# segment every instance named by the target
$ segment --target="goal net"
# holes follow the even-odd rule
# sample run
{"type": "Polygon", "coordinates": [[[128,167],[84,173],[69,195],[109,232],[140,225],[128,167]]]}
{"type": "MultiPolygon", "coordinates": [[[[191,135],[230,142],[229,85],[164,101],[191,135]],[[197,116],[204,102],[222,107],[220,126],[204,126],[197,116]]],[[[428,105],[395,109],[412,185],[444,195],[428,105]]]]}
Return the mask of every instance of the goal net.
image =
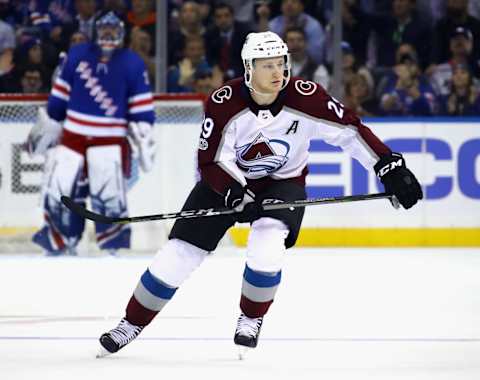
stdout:
{"type": "MultiPolygon", "coordinates": [[[[0,181],[0,253],[19,253],[42,252],[39,248],[31,242],[32,234],[42,225],[41,190],[44,157],[30,157],[22,146],[30,130],[36,119],[39,107],[46,107],[46,96],[2,95],[0,99],[0,181]]],[[[155,165],[151,172],[147,173],[138,172],[138,180],[128,192],[129,208],[130,215],[153,214],[180,210],[189,191],[197,179],[196,166],[196,152],[203,114],[203,98],[198,95],[183,95],[161,94],[155,96],[155,135],[157,143],[157,151],[155,165]]],[[[132,250],[142,252],[151,253],[157,250],[165,241],[172,222],[163,221],[132,224],[132,250]]],[[[87,223],[87,228],[79,248],[79,254],[90,255],[97,253],[92,223],[87,223]]]]}

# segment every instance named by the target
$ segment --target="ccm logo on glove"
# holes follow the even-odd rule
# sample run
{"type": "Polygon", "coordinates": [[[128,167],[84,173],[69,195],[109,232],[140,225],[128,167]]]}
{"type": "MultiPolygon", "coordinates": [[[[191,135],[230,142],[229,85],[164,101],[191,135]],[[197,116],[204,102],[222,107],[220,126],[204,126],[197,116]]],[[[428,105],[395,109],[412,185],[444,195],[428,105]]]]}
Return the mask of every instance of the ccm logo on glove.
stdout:
{"type": "MultiPolygon", "coordinates": [[[[387,193],[394,195],[400,204],[406,209],[410,208],[423,198],[423,194],[422,189],[415,176],[406,166],[402,154],[392,152],[391,154],[384,156],[375,164],[374,169],[384,186],[387,193]]],[[[391,203],[396,207],[395,206],[394,202],[391,203]]]]}
{"type": "Polygon", "coordinates": [[[404,165],[403,158],[401,158],[396,161],[389,163],[383,167],[379,170],[377,176],[381,178],[383,176],[390,171],[396,169],[394,168],[400,167],[404,165]]]}

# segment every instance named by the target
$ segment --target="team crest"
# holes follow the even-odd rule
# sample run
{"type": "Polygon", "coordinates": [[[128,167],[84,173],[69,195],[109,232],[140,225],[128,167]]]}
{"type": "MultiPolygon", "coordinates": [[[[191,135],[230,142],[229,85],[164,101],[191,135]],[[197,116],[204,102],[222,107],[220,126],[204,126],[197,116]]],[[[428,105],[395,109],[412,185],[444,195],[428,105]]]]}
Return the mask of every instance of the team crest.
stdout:
{"type": "Polygon", "coordinates": [[[301,94],[307,96],[312,95],[316,91],[318,86],[315,82],[309,81],[300,80],[296,80],[295,83],[295,89],[301,94]]]}
{"type": "Polygon", "coordinates": [[[249,178],[259,178],[270,174],[278,170],[284,166],[288,160],[288,154],[290,149],[290,145],[284,141],[276,139],[268,139],[260,132],[251,143],[236,148],[237,165],[243,170],[246,171],[249,178]]]}
{"type": "Polygon", "coordinates": [[[212,99],[215,103],[220,104],[224,103],[225,100],[229,100],[231,97],[233,92],[232,87],[227,85],[222,87],[214,92],[211,96],[212,99]]]}

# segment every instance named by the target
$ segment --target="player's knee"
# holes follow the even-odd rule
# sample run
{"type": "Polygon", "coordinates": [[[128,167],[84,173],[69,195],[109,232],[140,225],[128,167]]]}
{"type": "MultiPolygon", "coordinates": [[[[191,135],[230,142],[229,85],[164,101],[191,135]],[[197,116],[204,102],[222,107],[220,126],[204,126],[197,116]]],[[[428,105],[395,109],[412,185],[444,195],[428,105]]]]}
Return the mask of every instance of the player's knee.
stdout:
{"type": "Polygon", "coordinates": [[[253,270],[270,273],[278,272],[282,269],[285,252],[285,239],[289,232],[288,228],[282,221],[272,218],[268,218],[264,217],[257,220],[252,224],[247,247],[247,265],[253,270]]]}
{"type": "Polygon", "coordinates": [[[166,284],[173,287],[179,287],[200,264],[202,263],[208,252],[182,240],[176,239],[171,239],[162,247],[155,257],[153,262],[149,268],[151,274],[166,284]]]}

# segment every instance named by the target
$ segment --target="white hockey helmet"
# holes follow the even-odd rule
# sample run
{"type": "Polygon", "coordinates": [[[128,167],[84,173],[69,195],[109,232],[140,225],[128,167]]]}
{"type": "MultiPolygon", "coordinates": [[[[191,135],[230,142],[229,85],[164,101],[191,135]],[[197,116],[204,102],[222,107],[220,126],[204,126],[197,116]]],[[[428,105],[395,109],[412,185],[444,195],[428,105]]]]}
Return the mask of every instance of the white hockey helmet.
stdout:
{"type": "Polygon", "coordinates": [[[258,58],[267,58],[284,57],[285,61],[284,80],[282,87],[282,89],[286,87],[290,79],[290,67],[291,69],[290,56],[286,43],[275,33],[268,30],[267,32],[253,33],[248,34],[242,48],[241,55],[245,71],[244,76],[246,86],[252,89],[251,84],[254,60],[258,58]]]}

